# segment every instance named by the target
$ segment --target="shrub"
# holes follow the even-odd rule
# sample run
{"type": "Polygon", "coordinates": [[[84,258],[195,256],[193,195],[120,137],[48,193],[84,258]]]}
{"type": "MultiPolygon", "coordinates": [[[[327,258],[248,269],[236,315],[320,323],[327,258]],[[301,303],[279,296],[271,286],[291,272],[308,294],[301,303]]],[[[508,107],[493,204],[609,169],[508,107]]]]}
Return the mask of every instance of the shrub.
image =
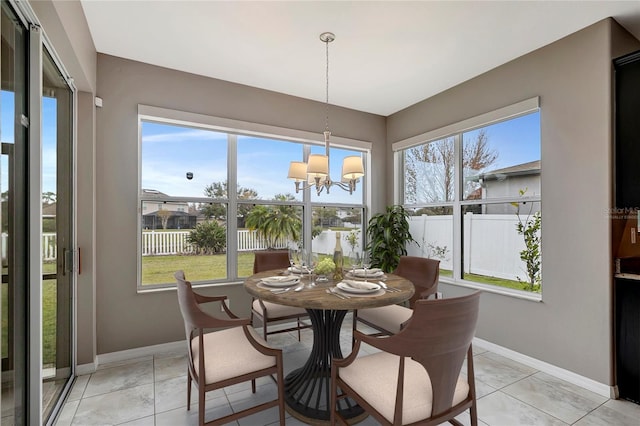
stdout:
{"type": "Polygon", "coordinates": [[[196,254],[212,254],[222,252],[226,249],[226,229],[214,221],[207,221],[197,225],[189,234],[186,239],[188,243],[192,245],[196,254]]]}

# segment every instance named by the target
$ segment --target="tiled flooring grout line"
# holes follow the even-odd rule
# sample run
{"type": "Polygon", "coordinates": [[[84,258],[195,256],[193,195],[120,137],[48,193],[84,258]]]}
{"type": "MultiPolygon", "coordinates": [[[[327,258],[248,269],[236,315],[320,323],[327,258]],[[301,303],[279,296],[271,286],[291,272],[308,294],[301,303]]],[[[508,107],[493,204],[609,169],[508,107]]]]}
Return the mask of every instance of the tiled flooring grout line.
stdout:
{"type": "Polygon", "coordinates": [[[590,415],[597,410],[604,406],[608,401],[609,400],[607,400],[602,403],[598,405],[598,406],[591,410],[586,413],[572,424],[573,425],[577,424],[579,422],[584,418],[590,415]]]}
{"type": "Polygon", "coordinates": [[[156,355],[152,355],[152,373],[153,393],[152,391],[153,399],[153,412],[154,426],[155,426],[157,412],[156,411],[156,359],[156,355]]]}

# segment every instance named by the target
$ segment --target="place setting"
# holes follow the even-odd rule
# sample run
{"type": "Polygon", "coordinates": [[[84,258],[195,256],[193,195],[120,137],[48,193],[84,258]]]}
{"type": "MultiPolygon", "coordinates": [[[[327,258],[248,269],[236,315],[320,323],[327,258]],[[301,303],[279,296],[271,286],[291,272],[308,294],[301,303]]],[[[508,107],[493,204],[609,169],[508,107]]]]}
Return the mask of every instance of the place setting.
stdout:
{"type": "Polygon", "coordinates": [[[380,284],[366,281],[349,280],[345,279],[338,283],[327,291],[339,297],[343,298],[358,297],[372,297],[381,295],[385,293],[385,289],[380,284]]]}
{"type": "Polygon", "coordinates": [[[258,283],[257,287],[268,290],[274,293],[282,293],[290,290],[294,287],[300,284],[300,276],[286,275],[288,276],[271,276],[262,278],[258,283]]]}
{"type": "Polygon", "coordinates": [[[355,268],[346,273],[347,276],[351,278],[372,279],[380,279],[385,278],[385,272],[378,268],[365,269],[363,268],[355,268]]]}

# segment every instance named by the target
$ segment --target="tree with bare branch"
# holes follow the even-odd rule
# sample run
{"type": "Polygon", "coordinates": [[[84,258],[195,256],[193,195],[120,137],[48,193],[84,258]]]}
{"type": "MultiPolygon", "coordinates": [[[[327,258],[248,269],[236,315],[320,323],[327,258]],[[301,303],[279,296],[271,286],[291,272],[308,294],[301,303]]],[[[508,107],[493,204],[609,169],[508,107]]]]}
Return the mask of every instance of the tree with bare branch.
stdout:
{"type": "Polygon", "coordinates": [[[172,216],[172,212],[168,210],[164,209],[160,209],[159,211],[158,209],[157,215],[160,219],[161,220],[162,228],[166,230],[168,225],[169,218],[172,216]]]}
{"type": "MultiPolygon", "coordinates": [[[[455,168],[454,137],[449,137],[411,148],[405,151],[405,200],[409,203],[425,203],[445,201],[452,201],[454,196],[454,172],[455,168]]],[[[480,129],[472,142],[464,142],[462,150],[462,164],[465,176],[475,175],[495,163],[498,157],[498,153],[490,147],[488,138],[485,129],[480,129]]],[[[464,190],[467,195],[477,187],[477,183],[468,180],[465,184],[464,190]]]]}

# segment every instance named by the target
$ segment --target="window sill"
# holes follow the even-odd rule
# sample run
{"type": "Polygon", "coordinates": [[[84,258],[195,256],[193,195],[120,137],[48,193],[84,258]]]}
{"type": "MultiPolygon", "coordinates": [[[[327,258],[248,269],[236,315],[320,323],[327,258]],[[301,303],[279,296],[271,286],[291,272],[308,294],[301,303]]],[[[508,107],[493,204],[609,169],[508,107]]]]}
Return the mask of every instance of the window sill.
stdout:
{"type": "MultiPolygon", "coordinates": [[[[153,286],[149,288],[141,287],[137,287],[137,293],[140,294],[155,293],[169,291],[176,291],[176,284],[171,285],[163,286],[153,286]]],[[[243,284],[244,280],[240,281],[235,281],[223,282],[211,283],[193,284],[194,289],[210,288],[221,287],[227,287],[231,285],[239,285],[243,284]]]]}
{"type": "Polygon", "coordinates": [[[456,280],[446,277],[441,277],[439,282],[452,285],[476,290],[480,290],[484,292],[531,301],[536,302],[542,302],[542,296],[538,293],[531,293],[518,290],[509,289],[488,285],[462,280],[456,280]]]}

